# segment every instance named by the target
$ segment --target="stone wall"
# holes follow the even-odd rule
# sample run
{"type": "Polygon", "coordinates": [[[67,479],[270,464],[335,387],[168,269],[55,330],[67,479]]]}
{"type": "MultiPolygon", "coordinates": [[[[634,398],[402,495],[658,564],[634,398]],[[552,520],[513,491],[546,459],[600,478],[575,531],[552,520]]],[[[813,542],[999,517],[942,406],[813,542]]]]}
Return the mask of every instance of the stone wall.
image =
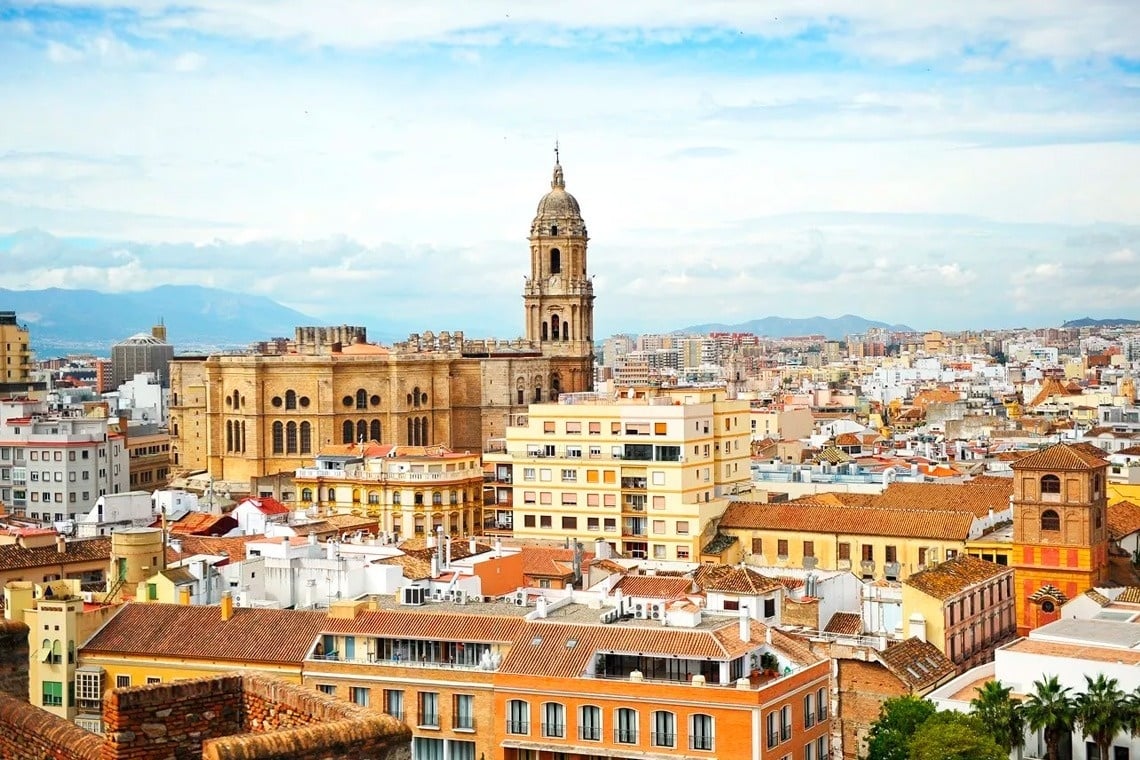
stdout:
{"type": "Polygon", "coordinates": [[[103,743],[99,736],[80,728],[72,722],[31,705],[24,699],[18,699],[5,695],[0,695],[0,758],[16,760],[23,758],[39,760],[100,760],[103,743]]]}
{"type": "Polygon", "coordinates": [[[29,653],[28,642],[29,627],[24,623],[0,618],[0,694],[6,694],[18,700],[28,701],[28,690],[29,653]]]}
{"type": "Polygon", "coordinates": [[[878,719],[882,702],[908,693],[908,689],[884,667],[877,663],[852,660],[839,660],[837,664],[837,677],[839,696],[837,714],[839,718],[844,760],[855,760],[864,754],[866,738],[872,724],[878,719]]]}
{"type": "Polygon", "coordinates": [[[176,760],[200,757],[204,740],[240,733],[244,731],[241,676],[222,676],[112,690],[105,695],[103,714],[106,741],[102,760],[118,760],[156,758],[172,758],[176,760]]]}

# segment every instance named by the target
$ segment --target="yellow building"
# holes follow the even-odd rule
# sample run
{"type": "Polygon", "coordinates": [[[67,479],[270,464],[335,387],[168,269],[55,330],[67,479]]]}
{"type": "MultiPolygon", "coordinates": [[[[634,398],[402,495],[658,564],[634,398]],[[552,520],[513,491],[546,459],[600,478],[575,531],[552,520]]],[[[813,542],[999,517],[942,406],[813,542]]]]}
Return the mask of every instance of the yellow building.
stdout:
{"type": "Polygon", "coordinates": [[[866,579],[901,580],[932,565],[965,553],[971,544],[1009,521],[1009,482],[996,478],[981,478],[962,484],[893,483],[882,494],[822,493],[782,503],[735,502],[729,506],[718,524],[719,533],[737,538],[743,557],[749,564],[825,570],[849,570],[866,579]]]}
{"type": "Polygon", "coordinates": [[[697,561],[705,528],[722,513],[732,495],[748,489],[751,480],[749,401],[727,399],[725,389],[678,388],[645,392],[623,391],[618,394],[569,394],[555,404],[531,404],[525,424],[508,428],[504,439],[493,441],[483,459],[493,467],[500,485],[511,487],[511,510],[486,509],[487,531],[498,531],[526,539],[604,539],[628,557],[697,561]]]}
{"type": "Polygon", "coordinates": [[[31,391],[44,389],[44,384],[33,384],[31,372],[33,368],[32,355],[29,342],[29,331],[18,323],[15,311],[0,311],[0,397],[12,395],[26,395],[31,391]]]}
{"type": "Polygon", "coordinates": [[[406,537],[437,532],[440,527],[452,535],[471,535],[481,530],[483,473],[479,451],[453,451],[443,446],[423,447],[368,444],[364,446],[333,447],[315,458],[315,466],[297,469],[294,480],[300,510],[314,508],[321,514],[352,514],[378,518],[381,532],[406,537]]]}
{"type": "Polygon", "coordinates": [[[315,453],[333,445],[368,441],[406,445],[443,445],[480,451],[485,438],[501,435],[512,416],[525,413],[527,404],[555,399],[560,393],[590,390],[593,385],[593,283],[587,268],[587,232],[577,200],[566,191],[562,168],[556,161],[550,191],[540,201],[529,233],[530,271],[524,284],[525,339],[510,340],[469,340],[460,332],[422,333],[387,348],[364,342],[364,328],[299,328],[290,353],[271,349],[239,355],[176,357],[171,364],[171,407],[172,463],[175,471],[208,470],[215,479],[247,483],[249,479],[305,467],[315,453]]]}

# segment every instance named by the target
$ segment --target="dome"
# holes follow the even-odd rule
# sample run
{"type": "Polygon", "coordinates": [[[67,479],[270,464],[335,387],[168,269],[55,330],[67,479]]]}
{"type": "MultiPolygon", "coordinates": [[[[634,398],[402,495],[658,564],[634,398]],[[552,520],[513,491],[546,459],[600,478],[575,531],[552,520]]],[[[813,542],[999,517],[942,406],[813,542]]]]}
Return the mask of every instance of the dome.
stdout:
{"type": "Polygon", "coordinates": [[[581,221],[581,213],[578,201],[569,193],[565,189],[565,183],[562,168],[558,160],[556,152],[556,158],[551,185],[551,191],[542,197],[537,208],[535,222],[560,220],[567,221],[581,221]]]}

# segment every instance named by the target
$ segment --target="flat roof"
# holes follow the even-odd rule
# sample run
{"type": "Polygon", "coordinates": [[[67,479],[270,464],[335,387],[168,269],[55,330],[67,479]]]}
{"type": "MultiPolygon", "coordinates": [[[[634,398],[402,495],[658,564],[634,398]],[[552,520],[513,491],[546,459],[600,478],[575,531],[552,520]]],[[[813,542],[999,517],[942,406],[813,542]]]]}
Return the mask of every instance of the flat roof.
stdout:
{"type": "Polygon", "coordinates": [[[1083,620],[1075,619],[1060,619],[1030,632],[1030,640],[1049,641],[1061,643],[1080,644],[1130,650],[1140,647],[1140,626],[1132,623],[1100,619],[1083,620]]]}

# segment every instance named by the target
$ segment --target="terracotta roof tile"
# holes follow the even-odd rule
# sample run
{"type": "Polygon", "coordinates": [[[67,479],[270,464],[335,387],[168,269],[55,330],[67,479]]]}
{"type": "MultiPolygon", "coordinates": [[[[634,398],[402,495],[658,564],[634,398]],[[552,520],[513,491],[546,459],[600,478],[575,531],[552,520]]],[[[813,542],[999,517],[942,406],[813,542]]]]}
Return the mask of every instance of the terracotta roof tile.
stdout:
{"type": "Polygon", "coordinates": [[[222,620],[218,606],[128,603],[80,649],[85,654],[106,653],[151,655],[169,657],[208,658],[235,662],[300,664],[315,641],[327,619],[324,612],[251,608],[235,608],[230,620],[222,620]]]}
{"type": "Polygon", "coordinates": [[[858,635],[862,633],[863,629],[863,624],[862,615],[858,613],[846,612],[835,612],[823,630],[826,632],[844,635],[858,635]]]}
{"type": "Polygon", "coordinates": [[[1045,403],[1055,396],[1064,396],[1081,395],[1081,390],[1078,388],[1075,390],[1063,384],[1055,378],[1048,378],[1038,393],[1026,406],[1034,407],[1045,403]]]}
{"type": "Polygon", "coordinates": [[[960,555],[910,575],[903,581],[904,585],[910,586],[933,598],[945,600],[975,585],[1012,571],[1008,566],[1001,565],[964,554],[960,555]]]}
{"type": "Polygon", "coordinates": [[[1106,467],[1108,463],[1099,455],[1089,452],[1084,446],[1058,443],[1020,459],[1010,465],[1014,471],[1027,470],[1090,470],[1106,467]]]}
{"type": "Polygon", "coordinates": [[[289,510],[286,506],[277,500],[271,497],[247,497],[238,502],[237,507],[248,503],[266,515],[275,515],[288,514],[289,510]]]}
{"type": "Polygon", "coordinates": [[[266,539],[261,534],[252,536],[220,537],[188,536],[180,536],[181,552],[177,552],[168,546],[166,550],[167,561],[173,561],[196,554],[219,556],[227,556],[230,562],[239,562],[246,559],[246,545],[251,542],[266,539]]]}
{"type": "MultiPolygon", "coordinates": [[[[191,512],[176,520],[167,520],[166,525],[168,532],[174,535],[188,535],[221,536],[238,527],[238,522],[232,517],[228,515],[218,515],[201,512],[191,512]]],[[[164,521],[160,519],[152,523],[150,527],[162,527],[164,521]]]]}
{"type": "Polygon", "coordinates": [[[733,566],[709,564],[699,566],[694,575],[694,579],[698,586],[707,591],[718,591],[749,595],[766,594],[783,587],[779,580],[762,575],[750,569],[733,566]]]}
{"type": "Polygon", "coordinates": [[[372,564],[383,565],[394,565],[402,568],[402,575],[409,580],[424,580],[432,578],[430,559],[404,554],[375,560],[372,564]]]}
{"type": "Polygon", "coordinates": [[[798,501],[779,504],[759,504],[748,502],[732,502],[726,509],[719,525],[722,529],[767,530],[813,533],[886,536],[906,538],[926,538],[965,541],[976,517],[968,512],[930,511],[911,509],[871,509],[856,507],[822,506],[798,501]]]}
{"type": "Polygon", "coordinates": [[[1105,596],[1095,589],[1090,589],[1083,594],[1103,608],[1104,607],[1110,604],[1112,600],[1105,596]]]}
{"type": "Polygon", "coordinates": [[[445,612],[426,610],[379,610],[362,612],[354,618],[325,618],[320,633],[355,633],[429,640],[492,643],[505,643],[515,641],[527,622],[522,617],[475,613],[445,612]]]}
{"type": "Polygon", "coordinates": [[[633,575],[626,574],[614,585],[614,590],[620,590],[624,596],[633,597],[668,599],[674,599],[682,597],[692,591],[692,581],[686,578],[665,576],[633,575]]]}
{"type": "Polygon", "coordinates": [[[976,479],[962,483],[947,484],[935,483],[891,483],[882,493],[870,497],[866,502],[867,507],[907,510],[966,512],[979,517],[987,517],[990,510],[999,511],[1009,509],[1013,486],[1013,478],[990,478],[976,479]]]}
{"type": "Polygon", "coordinates": [[[876,656],[888,670],[916,692],[923,693],[956,674],[956,667],[946,656],[931,643],[913,637],[906,640],[892,644],[876,656]]]}
{"type": "MultiPolygon", "coordinates": [[[[546,547],[529,545],[521,547],[520,552],[522,556],[522,571],[524,575],[542,577],[564,577],[573,573],[574,549],[555,547],[546,547]]],[[[582,564],[593,558],[593,553],[582,553],[582,564]]]]}
{"type": "Polygon", "coordinates": [[[1140,587],[1134,586],[1128,586],[1117,595],[1113,601],[1119,603],[1140,604],[1140,587]]]}
{"type": "Polygon", "coordinates": [[[1123,501],[1113,504],[1109,504],[1107,510],[1107,520],[1110,537],[1114,540],[1118,540],[1140,530],[1140,506],[1128,501],[1123,501]]]}
{"type": "Polygon", "coordinates": [[[0,570],[17,570],[58,565],[62,562],[67,563],[106,561],[110,558],[111,541],[109,537],[99,537],[86,539],[70,540],[66,542],[66,550],[64,554],[59,553],[54,542],[47,546],[31,548],[26,548],[17,544],[0,545],[0,570]]]}

